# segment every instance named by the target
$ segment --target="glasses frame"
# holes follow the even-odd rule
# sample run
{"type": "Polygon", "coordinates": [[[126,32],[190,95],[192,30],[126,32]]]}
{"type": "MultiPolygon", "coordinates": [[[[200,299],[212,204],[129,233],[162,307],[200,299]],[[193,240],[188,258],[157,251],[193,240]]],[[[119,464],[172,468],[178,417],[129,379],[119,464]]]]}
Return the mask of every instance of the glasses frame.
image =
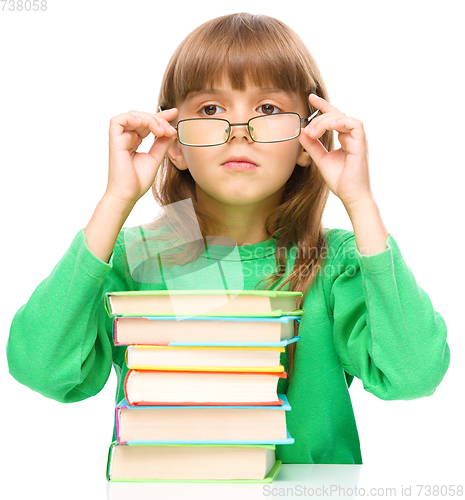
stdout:
{"type": "Polygon", "coordinates": [[[302,123],[308,123],[320,113],[320,110],[316,110],[312,115],[307,118],[301,118],[299,114],[294,112],[286,112],[275,114],[277,115],[290,114],[298,116],[300,123],[299,133],[291,138],[273,141],[261,141],[255,140],[252,136],[250,123],[259,118],[266,116],[274,116],[276,115],[262,115],[253,117],[246,122],[242,123],[232,123],[227,120],[228,119],[211,117],[201,118],[193,118],[181,120],[178,123],[174,128],[177,130],[177,138],[180,144],[191,147],[212,147],[226,144],[230,139],[232,131],[232,127],[237,126],[247,126],[248,133],[253,142],[260,143],[275,143],[288,141],[299,137],[302,129],[302,123]],[[196,145],[185,143],[180,140],[178,127],[180,123],[194,120],[215,120],[224,122],[228,124],[228,134],[227,139],[220,143],[196,145]]]}

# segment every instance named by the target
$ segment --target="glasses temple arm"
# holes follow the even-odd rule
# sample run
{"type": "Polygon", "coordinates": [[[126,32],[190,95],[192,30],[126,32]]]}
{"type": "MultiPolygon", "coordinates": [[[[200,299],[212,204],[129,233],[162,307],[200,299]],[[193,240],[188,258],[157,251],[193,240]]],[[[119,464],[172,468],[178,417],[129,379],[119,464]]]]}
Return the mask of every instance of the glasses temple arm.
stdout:
{"type": "Polygon", "coordinates": [[[320,114],[320,110],[316,110],[311,116],[307,118],[303,118],[300,120],[302,123],[307,122],[309,122],[318,115],[319,112],[320,114]]]}

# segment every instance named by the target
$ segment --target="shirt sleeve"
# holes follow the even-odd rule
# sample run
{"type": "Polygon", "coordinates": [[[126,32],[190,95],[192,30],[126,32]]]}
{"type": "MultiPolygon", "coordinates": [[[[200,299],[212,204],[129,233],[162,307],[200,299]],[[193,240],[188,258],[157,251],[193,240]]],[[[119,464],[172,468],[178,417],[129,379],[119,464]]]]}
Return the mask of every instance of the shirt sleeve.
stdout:
{"type": "Polygon", "coordinates": [[[435,311],[427,294],[418,285],[411,271],[405,262],[397,244],[391,234],[387,237],[386,250],[371,256],[362,255],[358,251],[353,233],[347,232],[332,261],[331,276],[330,305],[334,320],[333,329],[335,348],[346,372],[362,381],[365,390],[384,400],[408,400],[432,395],[444,376],[450,363],[450,350],[446,341],[447,331],[445,322],[441,315],[435,311]]]}
{"type": "Polygon", "coordinates": [[[27,302],[17,312],[12,321],[7,347],[7,356],[10,374],[19,382],[47,397],[66,403],[79,401],[96,394],[103,388],[110,374],[112,362],[111,321],[105,310],[103,297],[108,286],[117,290],[124,278],[114,271],[115,254],[118,248],[118,241],[108,263],[101,261],[88,249],[83,228],[76,236],[66,252],[48,277],[39,284],[27,302]]]}

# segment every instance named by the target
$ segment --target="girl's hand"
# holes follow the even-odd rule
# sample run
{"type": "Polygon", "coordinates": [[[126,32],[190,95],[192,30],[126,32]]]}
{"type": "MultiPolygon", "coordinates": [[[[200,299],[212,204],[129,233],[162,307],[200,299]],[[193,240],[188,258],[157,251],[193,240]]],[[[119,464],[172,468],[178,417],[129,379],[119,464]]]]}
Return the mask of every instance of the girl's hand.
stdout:
{"type": "Polygon", "coordinates": [[[176,138],[176,130],[168,123],[176,117],[178,111],[175,107],[155,114],[136,111],[132,111],[118,115],[110,120],[109,139],[109,170],[107,190],[105,194],[111,195],[125,204],[134,205],[148,190],[153,184],[159,167],[167,151],[176,138]],[[156,138],[148,153],[138,153],[137,149],[144,138],[148,136],[151,131],[156,138]]]}
{"type": "Polygon", "coordinates": [[[315,108],[320,110],[322,114],[313,119],[302,131],[299,141],[315,162],[330,190],[341,199],[346,209],[364,199],[371,198],[372,194],[369,180],[368,157],[368,146],[362,122],[354,118],[346,116],[325,100],[312,93],[309,97],[310,104],[315,108]],[[329,153],[318,139],[324,134],[327,130],[334,130],[338,132],[338,139],[342,147],[329,153]]]}

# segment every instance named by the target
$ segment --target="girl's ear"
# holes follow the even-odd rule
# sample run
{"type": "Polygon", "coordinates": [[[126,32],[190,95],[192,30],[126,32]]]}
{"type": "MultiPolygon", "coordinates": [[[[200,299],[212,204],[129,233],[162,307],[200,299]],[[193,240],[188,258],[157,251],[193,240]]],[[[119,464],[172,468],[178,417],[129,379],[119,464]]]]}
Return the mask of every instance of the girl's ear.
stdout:
{"type": "Polygon", "coordinates": [[[299,166],[306,167],[310,166],[311,162],[311,158],[308,152],[302,147],[296,162],[299,166]]]}
{"type": "Polygon", "coordinates": [[[167,152],[169,158],[176,167],[180,170],[187,170],[188,168],[184,157],[182,152],[178,141],[176,140],[170,147],[167,152]]]}

